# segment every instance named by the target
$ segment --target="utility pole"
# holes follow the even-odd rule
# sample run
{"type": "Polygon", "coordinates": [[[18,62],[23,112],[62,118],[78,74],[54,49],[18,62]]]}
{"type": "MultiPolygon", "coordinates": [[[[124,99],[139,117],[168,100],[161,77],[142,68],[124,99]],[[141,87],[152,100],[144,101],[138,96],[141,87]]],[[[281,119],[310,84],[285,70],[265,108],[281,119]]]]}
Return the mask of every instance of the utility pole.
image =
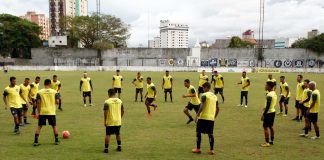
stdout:
{"type": "Polygon", "coordinates": [[[263,59],[264,47],[264,27],[265,11],[265,0],[260,0],[260,6],[259,11],[260,9],[259,17],[260,15],[259,20],[259,37],[257,50],[258,56],[258,62],[260,59],[261,63],[261,68],[262,66],[262,62],[264,58],[263,59]]]}

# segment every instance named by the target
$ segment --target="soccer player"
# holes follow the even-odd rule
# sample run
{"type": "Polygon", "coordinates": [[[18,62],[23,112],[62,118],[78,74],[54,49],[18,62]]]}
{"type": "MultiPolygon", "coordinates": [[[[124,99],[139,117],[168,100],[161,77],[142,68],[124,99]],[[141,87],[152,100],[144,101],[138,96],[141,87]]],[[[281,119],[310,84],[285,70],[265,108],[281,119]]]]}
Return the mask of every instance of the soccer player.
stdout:
{"type": "Polygon", "coordinates": [[[115,93],[118,93],[118,97],[119,99],[122,91],[123,79],[123,78],[120,74],[120,70],[116,70],[116,75],[113,76],[113,79],[112,86],[115,90],[115,93]]]}
{"type": "Polygon", "coordinates": [[[300,135],[300,136],[307,137],[308,135],[308,131],[310,131],[311,130],[309,122],[307,115],[307,112],[309,108],[312,91],[309,88],[309,82],[310,82],[307,78],[305,81],[304,79],[303,88],[304,88],[302,98],[300,102],[299,102],[302,113],[303,117],[304,115],[305,127],[304,126],[305,133],[301,134],[300,135]],[[306,130],[307,127],[307,132],[306,130]]]}
{"type": "Polygon", "coordinates": [[[30,80],[29,78],[25,78],[24,84],[23,82],[20,86],[21,93],[22,97],[21,95],[21,101],[22,105],[23,113],[24,124],[26,125],[27,124],[31,124],[27,122],[27,115],[28,109],[28,105],[30,102],[29,96],[30,90],[30,80]]]}
{"type": "MultiPolygon", "coordinates": [[[[267,82],[273,82],[274,84],[273,90],[275,91],[276,89],[277,84],[276,79],[274,79],[272,74],[268,74],[268,77],[267,82]]],[[[268,91],[265,92],[268,93],[268,91]]]]}
{"type": "Polygon", "coordinates": [[[139,95],[140,93],[141,101],[142,103],[143,101],[143,85],[144,87],[143,82],[143,77],[142,77],[140,72],[138,72],[137,75],[136,79],[135,77],[132,83],[134,84],[136,88],[135,97],[135,102],[137,102],[138,93],[139,95]]]}
{"type": "Polygon", "coordinates": [[[208,75],[206,75],[205,70],[202,70],[202,71],[199,77],[199,82],[198,95],[200,98],[200,94],[204,93],[202,85],[207,82],[208,82],[208,75]]]}
{"type": "Polygon", "coordinates": [[[318,89],[316,89],[316,82],[313,81],[309,83],[309,88],[312,92],[310,102],[310,106],[308,110],[307,109],[308,119],[310,123],[308,123],[308,127],[305,128],[305,135],[307,138],[309,128],[310,128],[311,122],[313,125],[315,130],[316,136],[311,137],[311,139],[315,140],[316,139],[320,139],[319,127],[317,122],[318,120],[318,115],[320,108],[320,93],[318,89]]]}
{"type": "Polygon", "coordinates": [[[296,92],[295,101],[296,99],[295,103],[296,113],[296,117],[293,119],[292,120],[300,121],[302,120],[301,107],[300,103],[299,102],[301,101],[303,94],[303,89],[304,91],[303,84],[303,77],[302,75],[298,75],[297,78],[297,83],[296,92]]]}
{"type": "Polygon", "coordinates": [[[10,85],[5,88],[4,91],[3,95],[3,99],[5,106],[5,111],[9,107],[14,120],[15,125],[14,132],[16,134],[20,134],[19,127],[22,114],[21,94],[20,87],[16,85],[16,78],[14,77],[10,77],[10,85]]]}
{"type": "Polygon", "coordinates": [[[288,114],[288,107],[290,95],[290,92],[289,87],[287,82],[285,82],[285,76],[281,76],[280,79],[280,93],[281,97],[279,102],[280,108],[280,112],[277,114],[282,114],[284,115],[282,116],[287,116],[288,114]],[[284,104],[285,110],[285,114],[283,114],[283,104],[284,104]]]}
{"type": "Polygon", "coordinates": [[[38,127],[36,128],[34,140],[34,146],[38,146],[40,145],[38,140],[42,127],[46,125],[46,121],[48,121],[48,124],[51,125],[54,133],[55,139],[55,145],[59,145],[58,134],[58,130],[56,124],[56,104],[58,104],[58,99],[56,90],[51,89],[51,80],[47,78],[44,82],[44,88],[38,91],[36,101],[37,99],[37,108],[39,116],[38,117],[38,127]]]}
{"type": "Polygon", "coordinates": [[[193,108],[197,115],[197,113],[200,107],[200,99],[198,98],[198,94],[195,88],[190,84],[190,80],[189,79],[185,79],[187,80],[184,80],[184,85],[187,89],[187,92],[184,96],[183,94],[183,98],[188,98],[191,100],[187,103],[189,104],[184,108],[184,113],[188,116],[189,120],[188,119],[187,124],[192,123],[190,122],[194,121],[193,117],[190,115],[189,110],[191,111],[193,108]]]}
{"type": "Polygon", "coordinates": [[[165,97],[165,103],[167,100],[167,93],[171,94],[170,95],[170,99],[172,103],[172,100],[173,102],[172,95],[173,79],[171,75],[170,76],[169,71],[166,71],[165,74],[164,78],[163,76],[162,89],[164,89],[165,97]]]}
{"type": "Polygon", "coordinates": [[[269,146],[274,144],[274,130],[273,126],[275,117],[275,108],[277,101],[277,97],[276,93],[273,89],[275,86],[274,82],[272,82],[268,81],[265,86],[265,90],[269,92],[267,93],[266,98],[266,102],[264,108],[263,115],[262,113],[261,121],[263,121],[264,134],[265,138],[265,143],[260,145],[263,147],[269,147],[269,146]],[[269,141],[269,131],[270,129],[270,133],[271,141],[269,141]]]}
{"type": "Polygon", "coordinates": [[[202,94],[201,99],[200,109],[199,110],[196,117],[197,124],[196,131],[196,146],[197,144],[196,148],[192,149],[193,154],[194,153],[201,153],[200,147],[201,141],[201,134],[208,134],[210,146],[210,150],[209,150],[208,154],[211,155],[215,154],[214,149],[214,137],[213,133],[214,127],[214,122],[219,112],[217,97],[214,93],[210,92],[211,86],[212,85],[208,82],[207,82],[203,84],[203,89],[205,93],[202,94]]]}
{"type": "Polygon", "coordinates": [[[58,105],[58,109],[61,111],[63,111],[62,106],[61,108],[62,101],[60,93],[61,87],[61,82],[57,79],[57,75],[53,75],[53,80],[51,82],[51,88],[57,91],[57,95],[56,96],[59,100],[58,105]]]}
{"type": "Polygon", "coordinates": [[[36,100],[37,93],[39,89],[39,86],[40,78],[38,75],[35,79],[35,81],[31,84],[30,85],[30,95],[29,95],[32,101],[33,107],[32,115],[34,115],[34,118],[37,118],[36,109],[37,109],[36,100]]]}
{"type": "Polygon", "coordinates": [[[121,152],[122,151],[121,144],[121,139],[120,130],[122,122],[122,118],[124,114],[124,108],[121,100],[120,99],[115,97],[115,91],[114,89],[110,89],[109,88],[108,93],[109,98],[105,101],[104,106],[104,126],[106,127],[105,146],[104,153],[108,153],[108,149],[110,141],[110,136],[113,134],[117,135],[116,136],[117,143],[118,147],[117,146],[117,151],[121,152]]]}
{"type": "Polygon", "coordinates": [[[152,82],[151,77],[147,77],[147,91],[145,95],[146,100],[145,103],[145,104],[147,108],[147,116],[150,117],[152,116],[150,108],[151,106],[155,108],[153,109],[156,110],[157,106],[156,104],[153,104],[153,101],[157,101],[156,100],[157,91],[153,83],[152,82]]]}
{"type": "Polygon", "coordinates": [[[93,91],[92,82],[90,78],[90,76],[89,78],[87,72],[85,72],[84,71],[83,76],[80,81],[80,92],[82,91],[84,106],[84,107],[88,106],[86,104],[86,97],[90,98],[89,99],[89,104],[90,108],[92,105],[91,96],[91,92],[93,91]]]}
{"type": "Polygon", "coordinates": [[[245,108],[249,107],[247,106],[248,104],[248,93],[249,89],[251,82],[250,84],[250,80],[247,76],[245,71],[242,72],[241,82],[237,83],[240,84],[241,84],[241,92],[240,105],[237,106],[243,106],[243,99],[245,96],[245,108]]]}
{"type": "Polygon", "coordinates": [[[222,103],[224,103],[224,99],[225,101],[223,92],[224,84],[224,79],[222,75],[221,75],[216,71],[214,71],[213,74],[211,82],[212,83],[214,84],[214,92],[216,96],[219,93],[221,95],[222,99],[222,103]]]}

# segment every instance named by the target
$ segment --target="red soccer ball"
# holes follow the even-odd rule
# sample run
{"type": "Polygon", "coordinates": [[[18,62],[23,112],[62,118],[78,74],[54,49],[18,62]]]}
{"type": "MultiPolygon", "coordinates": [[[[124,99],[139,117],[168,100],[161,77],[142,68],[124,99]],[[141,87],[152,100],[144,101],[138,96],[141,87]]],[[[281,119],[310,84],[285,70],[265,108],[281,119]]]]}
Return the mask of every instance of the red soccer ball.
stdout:
{"type": "Polygon", "coordinates": [[[67,138],[69,138],[70,134],[70,132],[68,131],[63,131],[62,133],[62,137],[66,139],[67,138]]]}

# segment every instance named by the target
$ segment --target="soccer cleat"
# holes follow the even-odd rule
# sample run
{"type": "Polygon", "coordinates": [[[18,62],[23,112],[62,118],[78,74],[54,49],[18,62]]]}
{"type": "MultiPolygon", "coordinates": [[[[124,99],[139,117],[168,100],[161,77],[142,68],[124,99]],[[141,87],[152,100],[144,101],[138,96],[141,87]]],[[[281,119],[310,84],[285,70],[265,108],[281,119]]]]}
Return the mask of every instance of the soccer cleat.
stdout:
{"type": "Polygon", "coordinates": [[[215,154],[214,150],[209,150],[211,151],[208,151],[209,156],[210,155],[214,155],[215,154]]]}
{"type": "Polygon", "coordinates": [[[20,131],[17,127],[14,131],[15,134],[20,134],[20,131]]]}
{"type": "Polygon", "coordinates": [[[23,124],[28,125],[32,123],[26,122],[23,124]]]}
{"type": "Polygon", "coordinates": [[[274,142],[269,142],[270,145],[274,145],[274,142]]]}
{"type": "Polygon", "coordinates": [[[40,145],[38,142],[36,143],[34,143],[33,146],[35,147],[40,145]]]}
{"type": "Polygon", "coordinates": [[[260,145],[262,146],[260,147],[270,147],[270,143],[264,143],[260,145]]]}
{"type": "Polygon", "coordinates": [[[279,113],[276,114],[279,115],[283,114],[283,112],[279,112],[279,113]]]}
{"type": "Polygon", "coordinates": [[[189,124],[193,121],[195,120],[191,118],[187,121],[187,124],[189,124]]]}
{"type": "Polygon", "coordinates": [[[298,135],[301,137],[308,137],[308,134],[303,133],[298,135]]]}
{"type": "Polygon", "coordinates": [[[313,140],[320,139],[320,137],[314,136],[310,138],[313,140]]]}
{"type": "Polygon", "coordinates": [[[236,105],[239,107],[240,107],[244,106],[241,104],[236,105]]]}
{"type": "Polygon", "coordinates": [[[297,117],[291,120],[296,120],[296,121],[300,119],[297,117]]]}
{"type": "Polygon", "coordinates": [[[55,145],[59,145],[60,143],[60,141],[55,141],[55,145]]]}
{"type": "Polygon", "coordinates": [[[24,124],[22,123],[19,124],[20,127],[24,127],[24,124]]]}
{"type": "Polygon", "coordinates": [[[157,105],[152,106],[154,107],[154,111],[156,111],[157,105]]]}
{"type": "Polygon", "coordinates": [[[152,116],[152,114],[150,113],[146,113],[146,116],[149,118],[153,117],[152,116]]]}
{"type": "Polygon", "coordinates": [[[283,114],[284,118],[285,117],[289,116],[287,114],[283,114]]]}
{"type": "Polygon", "coordinates": [[[195,149],[192,149],[192,153],[199,153],[200,155],[201,151],[201,150],[197,148],[193,148],[195,149]]]}
{"type": "Polygon", "coordinates": [[[123,151],[122,150],[121,146],[118,146],[116,150],[119,152],[123,151]]]}
{"type": "Polygon", "coordinates": [[[63,109],[61,108],[57,108],[61,111],[63,111],[63,109]]]}
{"type": "Polygon", "coordinates": [[[245,105],[245,109],[246,108],[249,106],[245,105]]]}
{"type": "Polygon", "coordinates": [[[104,153],[108,153],[108,149],[106,149],[108,148],[104,149],[104,153]]]}
{"type": "Polygon", "coordinates": [[[84,108],[85,107],[88,105],[84,104],[84,108]]]}
{"type": "Polygon", "coordinates": [[[94,105],[90,104],[88,105],[91,107],[94,105]]]}

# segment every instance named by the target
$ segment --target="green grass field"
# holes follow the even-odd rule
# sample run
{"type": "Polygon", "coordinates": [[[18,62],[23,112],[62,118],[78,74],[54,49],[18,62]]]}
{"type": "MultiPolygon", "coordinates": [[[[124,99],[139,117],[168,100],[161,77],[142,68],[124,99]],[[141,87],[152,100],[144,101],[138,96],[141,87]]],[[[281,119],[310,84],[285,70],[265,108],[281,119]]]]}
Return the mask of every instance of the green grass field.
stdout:
{"type": "MultiPolygon", "coordinates": [[[[124,160],[131,159],[173,159],[177,160],[184,159],[267,159],[323,159],[324,151],[324,143],[323,139],[314,141],[297,136],[302,132],[303,124],[290,120],[295,117],[294,99],[297,74],[285,74],[293,94],[289,106],[289,117],[276,116],[275,123],[275,145],[268,148],[261,148],[260,144],[264,142],[262,123],[260,120],[262,107],[265,97],[264,85],[267,74],[248,73],[252,85],[249,94],[249,108],[237,107],[239,100],[240,88],[236,84],[240,79],[240,74],[230,73],[224,73],[226,103],[220,106],[220,112],[215,124],[215,147],[216,155],[212,156],[206,155],[209,147],[207,134],[202,136],[202,155],[191,154],[191,149],[195,147],[195,124],[186,125],[187,118],[183,113],[183,109],[188,100],[181,97],[186,91],[183,85],[183,80],[189,78],[196,87],[198,83],[198,73],[171,72],[175,82],[174,89],[174,103],[165,102],[161,87],[163,72],[143,72],[144,77],[151,76],[158,89],[157,103],[159,107],[153,114],[152,120],[145,116],[146,110],[143,102],[134,103],[134,94],[135,90],[131,83],[137,72],[122,72],[124,83],[122,98],[125,108],[125,114],[123,118],[123,125],[121,129],[123,152],[119,153],[115,152],[116,145],[115,136],[111,141],[109,154],[103,154],[105,129],[103,123],[103,103],[107,96],[107,90],[111,85],[113,72],[88,72],[94,84],[93,100],[94,108],[84,108],[81,94],[78,89],[82,72],[54,72],[46,71],[24,72],[12,71],[7,74],[0,73],[0,79],[1,89],[8,85],[10,76],[17,76],[19,85],[26,76],[32,79],[37,75],[41,76],[43,85],[43,80],[57,74],[62,84],[63,112],[57,111],[57,122],[60,133],[64,130],[69,130],[72,136],[68,139],[61,139],[61,143],[58,147],[53,144],[54,140],[51,127],[47,126],[43,128],[40,138],[41,145],[37,147],[32,146],[37,121],[30,116],[31,125],[23,127],[20,135],[13,135],[13,121],[10,112],[5,110],[1,101],[0,120],[0,159],[31,159],[35,160],[54,159],[62,160],[67,159],[89,160],[104,159],[120,159],[124,160]]],[[[306,78],[316,81],[320,90],[324,92],[324,74],[304,74],[306,78]]],[[[320,129],[323,135],[324,121],[323,114],[319,114],[319,121],[320,129]]],[[[274,74],[274,78],[278,80],[281,74],[274,74]]],[[[309,135],[314,136],[314,130],[309,135]]]]}

